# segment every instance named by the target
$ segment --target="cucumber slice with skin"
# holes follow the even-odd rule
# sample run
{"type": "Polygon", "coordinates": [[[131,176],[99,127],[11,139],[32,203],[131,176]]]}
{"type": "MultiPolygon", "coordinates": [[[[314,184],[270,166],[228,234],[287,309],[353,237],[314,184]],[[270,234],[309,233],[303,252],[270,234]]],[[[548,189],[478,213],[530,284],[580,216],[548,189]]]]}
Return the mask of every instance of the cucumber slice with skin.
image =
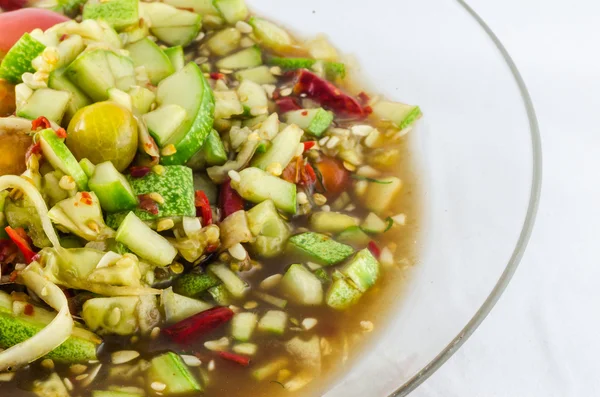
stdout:
{"type": "Polygon", "coordinates": [[[228,69],[233,70],[242,69],[246,69],[262,65],[262,53],[259,46],[252,46],[237,52],[224,58],[223,58],[216,62],[216,67],[220,69],[228,69]]]}
{"type": "Polygon", "coordinates": [[[133,61],[128,57],[118,55],[110,50],[106,52],[107,61],[115,80],[115,87],[123,91],[127,91],[137,83],[135,76],[135,73],[133,61]]]}
{"type": "Polygon", "coordinates": [[[110,212],[123,211],[136,207],[138,203],[138,199],[126,178],[119,172],[110,161],[96,165],[93,175],[88,182],[89,187],[97,196],[103,210],[110,212]]]}
{"type": "Polygon", "coordinates": [[[258,381],[262,381],[275,375],[279,371],[284,368],[288,366],[289,362],[288,358],[282,357],[271,362],[257,369],[252,372],[252,377],[258,381]]]}
{"type": "Polygon", "coordinates": [[[237,90],[238,95],[243,106],[246,114],[250,116],[252,108],[263,108],[268,107],[268,99],[265,90],[258,84],[250,80],[243,80],[237,90]]]}
{"type": "Polygon", "coordinates": [[[344,279],[342,278],[334,281],[327,291],[326,300],[327,305],[332,308],[338,310],[344,310],[354,305],[359,300],[362,295],[363,294],[344,279]]]}
{"type": "Polygon", "coordinates": [[[240,81],[249,80],[254,82],[258,84],[274,84],[277,82],[277,78],[270,72],[269,67],[263,65],[254,68],[243,70],[237,71],[234,75],[236,79],[240,81]]]}
{"type": "Polygon", "coordinates": [[[284,116],[285,121],[289,124],[295,124],[307,132],[317,137],[321,137],[323,134],[329,127],[333,121],[334,117],[333,113],[320,108],[316,109],[303,109],[287,112],[284,116]]]}
{"type": "MultiPolygon", "coordinates": [[[[224,146],[218,133],[216,130],[212,130],[207,137],[202,147],[187,163],[188,166],[194,170],[203,170],[207,167],[214,166],[220,166],[227,162],[228,156],[224,146]]],[[[195,189],[199,191],[203,189],[195,189]]]]}
{"type": "Polygon", "coordinates": [[[274,138],[270,147],[265,153],[258,156],[252,161],[252,166],[265,170],[272,164],[277,164],[281,165],[281,169],[285,169],[296,154],[298,150],[298,146],[304,133],[304,131],[297,126],[292,124],[287,127],[274,138]]]}
{"type": "Polygon", "coordinates": [[[164,0],[163,3],[170,5],[179,9],[190,10],[194,12],[203,16],[215,16],[219,15],[219,11],[215,7],[212,0],[164,0]]]}
{"type": "Polygon", "coordinates": [[[421,117],[422,113],[419,107],[414,105],[409,105],[401,103],[386,101],[380,101],[372,106],[373,112],[374,115],[380,118],[392,121],[398,128],[403,129],[414,123],[417,119],[421,117]]]}
{"type": "Polygon", "coordinates": [[[132,335],[138,330],[138,324],[136,316],[136,311],[139,301],[139,297],[131,296],[125,297],[93,298],[88,300],[84,303],[81,315],[87,326],[93,331],[100,330],[121,335],[132,335]]]}
{"type": "Polygon", "coordinates": [[[213,264],[209,265],[207,270],[221,280],[228,291],[233,297],[238,298],[243,298],[247,294],[250,289],[249,285],[225,265],[223,264],[213,264]]]}
{"type": "Polygon", "coordinates": [[[144,87],[137,86],[133,86],[128,92],[131,98],[133,108],[136,109],[139,113],[144,114],[149,112],[153,103],[156,100],[156,96],[154,92],[144,87]]]}
{"type": "Polygon", "coordinates": [[[89,19],[98,20],[102,20],[115,29],[120,30],[131,25],[137,24],[139,19],[138,10],[138,0],[88,0],[84,6],[82,15],[84,20],[89,19]]]}
{"type": "MultiPolygon", "coordinates": [[[[308,69],[312,69],[315,64],[320,61],[315,59],[305,58],[295,58],[273,57],[269,59],[269,64],[281,67],[283,69],[287,70],[308,69]]],[[[346,74],[345,64],[337,62],[322,61],[326,76],[328,80],[335,80],[339,78],[343,79],[346,74]]]]}
{"type": "Polygon", "coordinates": [[[249,12],[244,0],[214,0],[214,5],[220,12],[228,23],[232,25],[240,21],[245,20],[248,16],[249,12]]]}
{"type": "Polygon", "coordinates": [[[66,111],[63,118],[64,124],[67,125],[68,123],[78,110],[92,103],[91,99],[80,89],[67,78],[64,75],[64,69],[59,69],[52,72],[49,77],[48,83],[48,87],[55,90],[65,91],[71,94],[71,97],[68,103],[66,111]]]}
{"type": "Polygon", "coordinates": [[[150,133],[160,147],[164,147],[171,137],[184,122],[187,116],[186,110],[181,106],[174,104],[167,104],[143,115],[143,118],[150,133]]]}
{"type": "Polygon", "coordinates": [[[310,222],[311,229],[317,232],[324,233],[339,233],[353,226],[357,226],[359,222],[357,218],[344,214],[336,212],[316,212],[311,215],[310,222]]]}
{"type": "Polygon", "coordinates": [[[153,382],[163,383],[166,387],[161,393],[167,396],[182,395],[190,394],[196,392],[203,392],[202,388],[183,361],[180,356],[172,352],[167,353],[156,357],[151,360],[147,375],[148,389],[153,390],[150,386],[153,382]]]}
{"type": "Polygon", "coordinates": [[[206,43],[209,50],[214,54],[218,56],[223,56],[227,55],[235,50],[239,48],[240,43],[242,35],[238,29],[234,28],[228,28],[220,31],[213,35],[206,43]]]}
{"type": "Polygon", "coordinates": [[[143,39],[138,41],[125,47],[134,63],[135,67],[144,66],[152,84],[156,85],[165,78],[174,73],[175,69],[172,64],[168,56],[158,46],[158,45],[148,38],[143,39]]]}
{"type": "Polygon", "coordinates": [[[288,213],[295,214],[297,209],[296,200],[296,185],[274,176],[256,167],[250,167],[243,170],[239,173],[240,177],[239,181],[231,180],[231,186],[239,193],[242,198],[255,203],[260,203],[268,199],[272,200],[276,207],[288,213]]]}
{"type": "Polygon", "coordinates": [[[370,212],[361,224],[361,228],[368,233],[374,233],[376,234],[385,232],[388,226],[387,223],[378,216],[372,212],[370,212]]]}
{"type": "Polygon", "coordinates": [[[218,278],[208,273],[188,273],[178,278],[175,282],[173,288],[176,293],[193,298],[197,297],[207,290],[222,283],[218,278]]]}
{"type": "Polygon", "coordinates": [[[114,102],[131,112],[133,111],[133,102],[129,94],[117,88],[110,88],[108,91],[109,100],[114,102]]]}
{"type": "Polygon", "coordinates": [[[159,105],[174,104],[181,106],[186,110],[186,118],[182,124],[166,143],[174,145],[176,150],[175,154],[161,157],[161,162],[168,165],[179,164],[185,164],[202,146],[207,136],[212,129],[214,108],[214,99],[209,85],[199,67],[193,61],[179,71],[165,79],[159,84],[157,92],[157,101],[159,105]]]}
{"type": "Polygon", "coordinates": [[[337,238],[340,242],[345,243],[351,245],[355,247],[365,247],[372,239],[358,226],[351,226],[345,230],[340,233],[337,238]]]}
{"type": "Polygon", "coordinates": [[[202,17],[196,13],[176,8],[170,5],[158,2],[150,3],[141,2],[139,6],[144,16],[151,20],[151,32],[162,41],[170,45],[175,46],[180,45],[184,47],[194,40],[197,36],[202,26],[202,17]]]}
{"type": "Polygon", "coordinates": [[[162,41],[170,45],[188,46],[198,35],[202,26],[200,20],[202,19],[198,15],[198,25],[185,26],[152,28],[152,33],[162,41]]]}
{"type": "Polygon", "coordinates": [[[228,291],[224,284],[220,284],[220,285],[210,288],[208,291],[210,295],[218,305],[227,306],[231,304],[232,299],[231,295],[228,291]]]}
{"type": "Polygon", "coordinates": [[[165,266],[172,263],[177,254],[177,250],[169,243],[167,239],[151,229],[131,211],[125,218],[119,227],[116,234],[116,240],[122,243],[139,256],[153,263],[161,266],[165,266]]]}
{"type": "Polygon", "coordinates": [[[354,251],[352,247],[338,242],[323,234],[311,232],[307,232],[293,236],[289,239],[289,245],[318,263],[328,266],[337,264],[349,257],[354,251]]]}
{"type": "Polygon", "coordinates": [[[251,243],[252,247],[257,254],[264,257],[273,257],[283,252],[290,234],[290,229],[286,221],[281,218],[272,200],[267,200],[257,205],[247,212],[248,225],[255,238],[254,242],[251,243]]]}
{"type": "Polygon", "coordinates": [[[65,174],[70,175],[75,181],[79,190],[83,191],[87,189],[88,182],[88,178],[76,159],[64,143],[62,139],[60,139],[52,129],[47,129],[39,132],[40,144],[45,159],[49,161],[54,168],[61,171],[65,174]]]}
{"type": "Polygon", "coordinates": [[[31,63],[36,57],[42,53],[46,46],[34,38],[28,33],[24,33],[22,37],[15,43],[4,57],[0,66],[0,78],[3,78],[14,84],[21,82],[21,76],[27,72],[36,72],[31,63]]]}
{"type": "Polygon", "coordinates": [[[260,331],[272,333],[278,335],[283,335],[285,331],[287,323],[288,316],[286,312],[277,310],[271,310],[266,312],[260,320],[258,324],[258,328],[260,331]]]}
{"type": "Polygon", "coordinates": [[[248,22],[253,28],[254,34],[262,45],[276,51],[284,51],[294,44],[290,35],[283,29],[273,23],[261,18],[253,17],[248,22]]]}
{"type": "Polygon", "coordinates": [[[341,271],[344,275],[348,277],[361,292],[365,292],[374,285],[379,277],[380,271],[380,266],[377,260],[369,250],[366,248],[357,253],[348,264],[344,266],[341,271]]]}
{"type": "Polygon", "coordinates": [[[27,118],[33,120],[41,116],[43,116],[50,120],[60,124],[70,102],[72,94],[68,92],[55,90],[47,88],[41,88],[35,91],[27,100],[24,105],[18,108],[16,112],[17,116],[27,118]]]}
{"type": "Polygon", "coordinates": [[[168,324],[172,324],[180,321],[199,313],[209,309],[214,306],[203,301],[176,294],[173,291],[171,287],[162,291],[161,298],[161,305],[165,314],[165,319],[168,324]]]}
{"type": "Polygon", "coordinates": [[[164,54],[168,57],[174,69],[174,71],[178,71],[182,69],[185,65],[185,61],[184,52],[182,46],[178,45],[176,46],[167,48],[163,50],[164,54]]]}
{"type": "Polygon", "coordinates": [[[240,115],[244,113],[244,110],[236,92],[234,91],[216,91],[213,93],[215,101],[214,119],[228,119],[236,115],[240,115]]]}
{"type": "Polygon", "coordinates": [[[323,289],[321,281],[312,273],[301,264],[293,264],[288,269],[280,282],[279,287],[288,299],[294,303],[305,306],[313,306],[320,305],[323,301],[323,289]]]}
{"type": "Polygon", "coordinates": [[[231,321],[231,333],[233,338],[238,341],[242,342],[246,342],[250,340],[258,322],[258,318],[257,314],[248,312],[242,312],[234,315],[231,321]]]}

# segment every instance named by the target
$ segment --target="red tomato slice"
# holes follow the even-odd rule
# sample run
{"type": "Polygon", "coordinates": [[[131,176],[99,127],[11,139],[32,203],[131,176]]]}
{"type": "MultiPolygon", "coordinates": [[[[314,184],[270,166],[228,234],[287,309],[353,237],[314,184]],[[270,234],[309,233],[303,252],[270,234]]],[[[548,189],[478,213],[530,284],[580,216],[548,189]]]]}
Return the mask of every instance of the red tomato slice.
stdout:
{"type": "Polygon", "coordinates": [[[21,36],[26,32],[30,32],[37,28],[44,30],[49,28],[59,23],[69,20],[69,18],[65,16],[48,10],[31,8],[28,8],[4,13],[0,13],[0,44],[0,51],[8,51],[21,36]]]}

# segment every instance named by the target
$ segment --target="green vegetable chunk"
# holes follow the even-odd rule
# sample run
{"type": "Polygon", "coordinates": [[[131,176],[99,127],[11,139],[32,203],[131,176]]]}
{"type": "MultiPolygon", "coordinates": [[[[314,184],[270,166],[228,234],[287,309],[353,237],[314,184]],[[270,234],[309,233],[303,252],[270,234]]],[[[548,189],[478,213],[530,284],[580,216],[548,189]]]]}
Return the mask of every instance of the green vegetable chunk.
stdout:
{"type": "Polygon", "coordinates": [[[158,382],[166,385],[166,388],[161,392],[167,396],[187,394],[195,392],[202,392],[202,388],[199,383],[194,377],[179,355],[171,352],[156,357],[151,360],[150,367],[147,374],[147,378],[149,389],[151,390],[150,385],[154,382],[158,382]]]}
{"type": "Polygon", "coordinates": [[[93,174],[89,181],[89,188],[97,195],[103,210],[111,212],[122,211],[134,208],[138,203],[137,197],[125,176],[118,172],[111,161],[107,161],[96,166],[93,174]]]}
{"type": "Polygon", "coordinates": [[[240,181],[236,181],[232,180],[231,185],[244,199],[256,203],[260,203],[266,200],[271,199],[277,208],[292,214],[296,214],[296,185],[274,176],[258,168],[252,167],[243,170],[239,173],[240,177],[240,181]]]}
{"type": "Polygon", "coordinates": [[[350,256],[354,252],[353,248],[347,245],[339,243],[327,236],[322,234],[311,232],[307,232],[293,236],[289,240],[289,244],[300,252],[306,255],[310,258],[324,265],[333,265],[341,262],[350,256]]]}
{"type": "Polygon", "coordinates": [[[365,248],[357,253],[352,259],[341,271],[344,275],[348,277],[361,292],[365,292],[375,284],[380,274],[380,266],[378,261],[372,254],[369,249],[365,248]]]}
{"type": "Polygon", "coordinates": [[[299,305],[310,306],[320,305],[323,300],[323,289],[321,281],[312,273],[301,264],[293,264],[286,272],[279,286],[286,296],[293,302],[299,305]]]}
{"type": "Polygon", "coordinates": [[[221,284],[221,281],[213,275],[206,273],[187,273],[178,278],[175,282],[173,288],[176,293],[189,297],[196,297],[198,296],[208,289],[221,284]]]}
{"type": "Polygon", "coordinates": [[[79,190],[87,190],[88,178],[71,152],[63,142],[56,134],[54,130],[50,129],[46,129],[39,132],[41,148],[45,159],[47,159],[53,167],[72,177],[75,181],[79,190]]]}
{"type": "Polygon", "coordinates": [[[42,53],[46,46],[34,38],[28,33],[24,33],[22,37],[15,43],[4,57],[0,66],[0,78],[3,78],[14,84],[21,82],[21,77],[23,73],[35,71],[31,63],[38,55],[42,53]]]}
{"type": "Polygon", "coordinates": [[[137,24],[139,19],[138,10],[138,0],[89,0],[85,5],[83,9],[83,20],[88,19],[103,20],[118,31],[130,25],[137,24]]]}

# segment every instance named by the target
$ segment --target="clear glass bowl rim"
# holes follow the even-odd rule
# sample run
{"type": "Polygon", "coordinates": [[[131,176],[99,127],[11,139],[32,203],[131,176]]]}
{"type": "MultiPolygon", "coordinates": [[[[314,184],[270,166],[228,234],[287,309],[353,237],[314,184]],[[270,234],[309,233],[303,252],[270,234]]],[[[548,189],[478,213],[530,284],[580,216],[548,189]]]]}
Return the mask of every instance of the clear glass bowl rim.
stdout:
{"type": "Polygon", "coordinates": [[[404,397],[413,391],[434,373],[455,353],[480,325],[498,301],[512,278],[522,258],[533,230],[540,199],[542,179],[542,156],[541,139],[536,115],[530,95],[524,82],[514,62],[503,45],[495,34],[479,15],[463,0],[455,0],[462,7],[474,18],[501,54],[510,70],[521,94],[529,122],[529,126],[532,149],[532,178],[527,212],[524,221],[517,243],[507,264],[501,276],[486,299],[471,319],[443,350],[422,369],[391,394],[389,397],[404,397]]]}

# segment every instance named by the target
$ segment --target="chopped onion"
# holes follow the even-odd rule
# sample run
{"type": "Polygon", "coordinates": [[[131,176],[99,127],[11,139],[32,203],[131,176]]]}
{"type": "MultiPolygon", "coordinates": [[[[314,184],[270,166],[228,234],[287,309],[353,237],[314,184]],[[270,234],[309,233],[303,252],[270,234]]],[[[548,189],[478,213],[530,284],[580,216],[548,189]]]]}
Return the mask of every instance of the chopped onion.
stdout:
{"type": "MultiPolygon", "coordinates": [[[[27,270],[21,273],[21,277],[25,285],[39,296],[50,306],[59,312],[56,317],[44,328],[32,337],[25,341],[11,347],[0,353],[0,371],[12,370],[16,367],[24,365],[44,356],[62,344],[71,334],[74,324],[73,320],[70,314],[68,304],[66,297],[60,288],[32,270],[27,270]]],[[[3,177],[1,177],[0,182],[4,182],[3,177]]]]}

